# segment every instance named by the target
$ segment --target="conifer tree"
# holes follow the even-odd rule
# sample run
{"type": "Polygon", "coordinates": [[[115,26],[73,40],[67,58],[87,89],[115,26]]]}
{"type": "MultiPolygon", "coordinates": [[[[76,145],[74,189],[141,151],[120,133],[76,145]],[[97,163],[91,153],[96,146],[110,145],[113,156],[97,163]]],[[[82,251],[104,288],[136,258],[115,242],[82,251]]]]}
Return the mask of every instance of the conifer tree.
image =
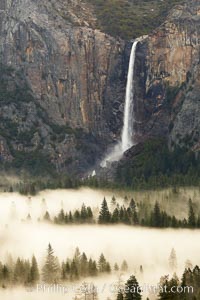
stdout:
{"type": "Polygon", "coordinates": [[[93,213],[91,207],[87,207],[87,217],[89,222],[92,222],[93,220],[93,213]]]}
{"type": "Polygon", "coordinates": [[[30,271],[30,282],[33,283],[37,282],[39,279],[39,273],[38,266],[35,256],[34,257],[33,255],[32,260],[30,271]]]}
{"type": "Polygon", "coordinates": [[[129,206],[132,211],[136,210],[136,206],[135,202],[133,198],[132,197],[129,205],[129,206]]]}
{"type": "Polygon", "coordinates": [[[118,208],[115,208],[112,215],[112,223],[118,223],[119,221],[119,212],[118,208]]]}
{"type": "Polygon", "coordinates": [[[88,264],[88,272],[90,276],[96,276],[98,272],[96,261],[92,261],[92,260],[90,257],[88,264]]]}
{"type": "Polygon", "coordinates": [[[172,278],[172,279],[169,280],[169,276],[165,276],[161,278],[161,280],[160,284],[161,288],[159,294],[159,300],[164,300],[168,299],[173,300],[179,300],[180,298],[180,294],[177,289],[179,286],[179,281],[177,276],[175,274],[172,278]],[[173,287],[173,293],[171,292],[172,290],[173,287]]]}
{"type": "Polygon", "coordinates": [[[169,265],[171,270],[174,271],[177,269],[177,258],[176,253],[174,249],[174,247],[171,251],[169,259],[169,265]]]}
{"type": "Polygon", "coordinates": [[[15,284],[24,283],[24,271],[25,273],[24,265],[23,261],[19,258],[18,257],[14,268],[14,282],[15,284]]]}
{"type": "Polygon", "coordinates": [[[117,295],[117,299],[115,300],[124,300],[124,296],[122,291],[120,290],[117,295]]]}
{"type": "Polygon", "coordinates": [[[87,276],[88,274],[88,262],[86,254],[83,252],[82,256],[81,254],[80,263],[80,276],[87,276]]]}
{"type": "Polygon", "coordinates": [[[48,211],[47,210],[43,218],[45,221],[51,221],[50,215],[48,211]]]}
{"type": "Polygon", "coordinates": [[[81,208],[81,215],[80,213],[81,217],[81,218],[83,222],[87,220],[87,210],[85,205],[84,202],[81,208]]]}
{"type": "Polygon", "coordinates": [[[71,211],[69,213],[69,219],[68,217],[69,223],[73,223],[73,217],[71,211]]]}
{"type": "Polygon", "coordinates": [[[141,290],[138,283],[136,277],[132,275],[128,280],[125,285],[125,291],[124,300],[138,300],[142,299],[141,294],[141,290]]]}
{"type": "Polygon", "coordinates": [[[111,204],[114,208],[116,204],[116,199],[114,195],[113,195],[111,200],[111,204]]]}
{"type": "Polygon", "coordinates": [[[161,225],[161,214],[160,207],[158,202],[156,202],[154,208],[154,210],[152,216],[152,225],[155,227],[160,227],[161,225]]]}
{"type": "Polygon", "coordinates": [[[188,219],[188,223],[189,227],[193,228],[194,227],[196,226],[196,220],[193,208],[193,204],[191,200],[192,199],[189,199],[188,208],[189,206],[188,219]]]}
{"type": "Polygon", "coordinates": [[[65,222],[65,214],[63,209],[62,208],[59,214],[58,215],[58,219],[57,217],[58,220],[59,225],[60,224],[64,224],[65,222]]]}
{"type": "Polygon", "coordinates": [[[111,221],[111,217],[108,207],[107,202],[104,196],[104,199],[102,203],[101,208],[99,215],[99,223],[101,224],[105,224],[110,222],[111,221]]]}
{"type": "Polygon", "coordinates": [[[77,223],[78,222],[80,222],[81,218],[81,216],[79,210],[77,210],[74,212],[74,216],[72,217],[74,217],[74,221],[77,223]]]}
{"type": "Polygon", "coordinates": [[[79,273],[77,261],[74,260],[76,259],[73,259],[71,264],[70,271],[70,279],[73,280],[78,280],[79,278],[79,273]]]}
{"type": "Polygon", "coordinates": [[[44,282],[49,283],[49,284],[56,283],[59,281],[60,277],[60,270],[58,261],[54,254],[54,251],[50,243],[48,246],[46,259],[45,262],[45,263],[42,269],[42,275],[44,282]]]}
{"type": "Polygon", "coordinates": [[[98,262],[98,269],[100,273],[105,272],[106,272],[107,263],[105,258],[103,254],[101,254],[98,262]]]}
{"type": "Polygon", "coordinates": [[[115,263],[114,266],[114,271],[118,272],[119,271],[119,267],[117,263],[115,263]]]}
{"type": "Polygon", "coordinates": [[[7,265],[3,265],[2,270],[2,277],[3,281],[7,283],[8,282],[10,281],[10,274],[11,276],[9,269],[7,265]]]}
{"type": "Polygon", "coordinates": [[[128,271],[128,265],[125,259],[122,263],[121,267],[121,271],[126,272],[128,271]]]}

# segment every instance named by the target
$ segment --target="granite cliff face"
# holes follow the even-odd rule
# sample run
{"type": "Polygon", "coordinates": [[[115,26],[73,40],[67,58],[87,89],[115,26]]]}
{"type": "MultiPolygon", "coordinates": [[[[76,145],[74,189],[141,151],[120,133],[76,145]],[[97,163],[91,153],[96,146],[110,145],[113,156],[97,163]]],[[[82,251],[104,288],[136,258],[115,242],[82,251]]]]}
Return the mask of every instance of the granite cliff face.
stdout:
{"type": "Polygon", "coordinates": [[[134,124],[139,141],[152,136],[163,136],[168,138],[170,148],[177,144],[191,148],[197,149],[200,138],[199,134],[200,124],[199,113],[200,109],[199,86],[199,73],[200,69],[199,64],[200,42],[200,2],[196,1],[188,1],[183,5],[176,6],[171,12],[164,23],[150,35],[139,44],[137,55],[138,55],[136,73],[137,88],[136,93],[136,103],[135,108],[138,122],[134,124]]]}
{"type": "Polygon", "coordinates": [[[11,160],[15,158],[17,152],[33,152],[38,151],[49,158],[56,165],[58,170],[64,169],[75,170],[85,168],[94,163],[96,157],[100,156],[104,149],[106,144],[115,140],[120,130],[123,110],[119,108],[123,100],[125,81],[124,71],[126,67],[124,63],[124,42],[113,38],[95,29],[96,21],[91,7],[78,0],[52,1],[26,0],[2,0],[0,4],[0,46],[1,68],[1,91],[0,112],[3,121],[1,125],[1,143],[4,151],[1,151],[1,158],[5,160],[11,160]],[[13,97],[18,93],[18,97],[13,97]]]}
{"type": "MultiPolygon", "coordinates": [[[[102,157],[106,147],[119,140],[122,126],[126,77],[131,44],[112,37],[96,29],[97,23],[92,6],[80,0],[49,1],[29,0],[0,0],[0,113],[1,117],[0,132],[0,152],[2,161],[11,162],[17,167],[23,165],[24,158],[28,161],[36,157],[54,164],[58,171],[72,172],[81,174],[92,166],[98,158],[102,157]]],[[[134,107],[136,120],[134,126],[138,142],[153,136],[167,137],[171,149],[176,144],[185,145],[196,150],[199,146],[200,111],[199,92],[200,85],[199,66],[200,6],[199,1],[193,0],[174,8],[163,24],[148,36],[141,39],[138,45],[134,78],[135,82],[135,103],[134,107]]]]}

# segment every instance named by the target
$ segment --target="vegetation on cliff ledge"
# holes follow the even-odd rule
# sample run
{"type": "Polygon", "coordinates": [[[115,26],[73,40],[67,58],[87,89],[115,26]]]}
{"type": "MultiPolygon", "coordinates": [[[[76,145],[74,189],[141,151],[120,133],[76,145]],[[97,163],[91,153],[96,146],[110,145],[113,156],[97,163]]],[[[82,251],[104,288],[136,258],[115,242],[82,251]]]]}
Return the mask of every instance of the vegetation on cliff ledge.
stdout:
{"type": "Polygon", "coordinates": [[[116,37],[120,37],[123,39],[127,40],[141,36],[149,33],[163,22],[169,11],[174,5],[180,4],[184,2],[183,0],[167,0],[163,1],[159,0],[84,0],[93,4],[96,15],[99,23],[99,27],[105,32],[116,37]]]}
{"type": "Polygon", "coordinates": [[[142,189],[145,188],[161,188],[169,186],[186,186],[199,185],[200,181],[200,159],[198,154],[186,148],[177,147],[172,151],[169,150],[166,140],[156,138],[145,142],[143,146],[143,150],[138,154],[122,161],[117,168],[116,181],[118,184],[122,184],[129,187],[142,189]]]}

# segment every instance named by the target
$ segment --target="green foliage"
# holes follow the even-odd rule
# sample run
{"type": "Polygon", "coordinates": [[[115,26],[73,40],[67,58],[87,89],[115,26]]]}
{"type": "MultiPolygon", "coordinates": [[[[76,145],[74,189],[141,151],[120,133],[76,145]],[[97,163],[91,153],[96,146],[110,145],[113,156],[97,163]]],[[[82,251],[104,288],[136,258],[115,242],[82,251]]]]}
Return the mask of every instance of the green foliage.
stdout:
{"type": "Polygon", "coordinates": [[[12,153],[14,157],[14,159],[11,167],[15,169],[21,170],[25,170],[29,172],[29,174],[36,175],[40,174],[41,175],[49,175],[54,174],[55,171],[50,159],[51,158],[46,155],[42,154],[40,151],[36,150],[36,151],[29,152],[19,151],[14,151],[14,153],[12,153]]]}
{"type": "MultiPolygon", "coordinates": [[[[62,208],[58,215],[54,219],[54,223],[59,224],[69,224],[73,223],[80,224],[86,223],[87,224],[94,223],[93,213],[91,207],[86,207],[84,203],[81,208],[81,210],[76,209],[74,213],[71,212],[71,210],[68,214],[66,211],[66,214],[62,208]]],[[[44,220],[50,221],[50,218],[49,213],[47,216],[47,211],[44,217],[44,220]]]]}
{"type": "Polygon", "coordinates": [[[136,189],[155,188],[161,188],[170,186],[198,185],[200,176],[200,157],[195,157],[195,153],[184,148],[177,147],[172,151],[169,150],[166,141],[162,139],[152,139],[145,142],[141,149],[140,153],[132,158],[123,162],[123,163],[118,166],[116,174],[116,182],[118,185],[122,185],[136,189]]]}
{"type": "Polygon", "coordinates": [[[22,72],[16,72],[13,67],[0,64],[0,103],[8,104],[11,103],[15,103],[19,104],[21,102],[29,102],[34,101],[34,98],[30,89],[25,79],[23,79],[22,72]],[[15,81],[13,80],[13,76],[15,76],[15,81]]]}
{"type": "Polygon", "coordinates": [[[126,300],[138,300],[142,299],[141,292],[141,290],[138,283],[136,277],[132,275],[127,281],[125,285],[124,298],[126,300]]]}
{"type": "Polygon", "coordinates": [[[164,20],[169,10],[176,4],[183,3],[183,0],[166,0],[164,1],[154,0],[92,0],[85,0],[91,3],[94,7],[99,23],[99,27],[104,31],[111,35],[115,36],[120,37],[127,40],[143,35],[148,34],[155,28],[161,24],[164,20]]]}
{"type": "Polygon", "coordinates": [[[99,224],[105,224],[110,222],[111,218],[110,212],[109,211],[106,199],[104,198],[103,202],[102,203],[101,209],[99,215],[99,224]]]}

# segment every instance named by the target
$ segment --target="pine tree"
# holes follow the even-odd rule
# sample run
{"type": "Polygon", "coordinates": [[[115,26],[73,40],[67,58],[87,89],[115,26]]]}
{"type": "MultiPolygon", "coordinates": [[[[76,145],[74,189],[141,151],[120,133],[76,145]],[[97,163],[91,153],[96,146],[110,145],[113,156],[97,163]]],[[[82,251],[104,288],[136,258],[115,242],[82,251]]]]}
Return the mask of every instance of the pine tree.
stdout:
{"type": "Polygon", "coordinates": [[[102,224],[106,224],[110,222],[111,221],[111,217],[108,207],[107,202],[104,196],[104,199],[102,203],[101,208],[99,215],[99,223],[102,224]]]}
{"type": "Polygon", "coordinates": [[[128,280],[125,285],[125,293],[124,300],[138,300],[142,299],[141,295],[141,291],[138,283],[136,277],[132,275],[128,280]]]}
{"type": "Polygon", "coordinates": [[[193,266],[191,261],[188,259],[185,261],[185,269],[188,269],[192,270],[193,266]]]}
{"type": "Polygon", "coordinates": [[[155,227],[160,227],[161,225],[161,216],[160,207],[158,202],[156,202],[154,208],[154,210],[152,216],[152,225],[155,227]]]}
{"type": "Polygon", "coordinates": [[[54,252],[52,247],[50,243],[48,246],[46,260],[44,265],[42,269],[42,275],[44,282],[49,283],[49,284],[56,283],[59,281],[60,277],[60,271],[59,264],[57,259],[54,255],[54,252]]]}
{"type": "Polygon", "coordinates": [[[92,222],[93,220],[93,213],[91,207],[87,207],[87,216],[88,222],[92,222]]]}
{"type": "Polygon", "coordinates": [[[74,212],[74,216],[72,217],[74,217],[74,221],[77,223],[79,223],[81,218],[81,216],[79,210],[77,210],[74,212]]]}
{"type": "Polygon", "coordinates": [[[38,266],[35,256],[32,257],[32,262],[30,270],[30,282],[33,283],[37,282],[39,279],[39,273],[38,266]]]}
{"type": "Polygon", "coordinates": [[[103,254],[101,254],[98,262],[98,269],[100,273],[105,272],[106,272],[107,262],[103,254]]]}
{"type": "Polygon", "coordinates": [[[179,286],[179,281],[177,276],[175,274],[171,280],[170,281],[168,276],[166,276],[162,278],[161,279],[160,285],[161,287],[159,294],[159,300],[164,300],[168,299],[173,300],[179,300],[180,298],[180,291],[179,294],[176,288],[180,287],[179,286]],[[171,291],[173,287],[174,292],[172,294],[171,291]]]}
{"type": "Polygon", "coordinates": [[[118,272],[119,271],[119,267],[117,263],[115,263],[114,266],[114,271],[118,272]]]}
{"type": "Polygon", "coordinates": [[[126,272],[128,271],[128,265],[125,259],[122,263],[121,267],[121,271],[126,272]]]}
{"type": "Polygon", "coordinates": [[[59,214],[58,215],[58,219],[57,217],[58,220],[59,225],[60,224],[64,224],[65,222],[65,214],[63,209],[62,208],[59,214]]]}
{"type": "Polygon", "coordinates": [[[196,224],[197,228],[200,228],[200,215],[198,215],[197,222],[196,224]]]}
{"type": "Polygon", "coordinates": [[[112,215],[112,223],[118,223],[119,221],[119,212],[118,208],[115,208],[112,215]]]}
{"type": "Polygon", "coordinates": [[[88,262],[86,254],[83,252],[82,256],[81,254],[80,263],[80,276],[87,276],[88,274],[88,262]]]}
{"type": "Polygon", "coordinates": [[[84,202],[81,208],[81,219],[84,223],[87,219],[87,210],[85,205],[84,202]]]}
{"type": "Polygon", "coordinates": [[[169,265],[171,270],[174,271],[177,269],[177,258],[176,253],[174,249],[174,247],[171,251],[169,259],[169,265]]]}
{"type": "Polygon", "coordinates": [[[189,227],[193,228],[194,227],[196,226],[196,220],[193,208],[193,204],[191,200],[192,199],[189,199],[189,203],[188,204],[189,208],[188,217],[188,223],[189,227]]]}
{"type": "Polygon", "coordinates": [[[15,284],[24,283],[24,271],[25,273],[24,265],[23,261],[19,258],[18,258],[15,265],[14,270],[14,282],[15,284]]]}
{"type": "Polygon", "coordinates": [[[88,264],[88,272],[90,276],[96,276],[98,272],[96,261],[92,261],[92,260],[90,257],[88,264]]]}
{"type": "Polygon", "coordinates": [[[70,279],[73,280],[78,280],[79,278],[79,273],[77,261],[74,260],[76,259],[73,259],[71,264],[70,273],[70,279]]]}
{"type": "Polygon", "coordinates": [[[116,199],[114,195],[113,195],[111,200],[111,204],[114,208],[116,204],[116,199]]]}
{"type": "Polygon", "coordinates": [[[120,290],[117,295],[117,299],[115,300],[124,300],[124,296],[122,291],[120,290]]]}
{"type": "Polygon", "coordinates": [[[51,221],[50,215],[48,211],[47,210],[43,218],[45,221],[51,221]]]}
{"type": "Polygon", "coordinates": [[[71,211],[69,213],[69,218],[68,219],[69,223],[73,223],[73,217],[71,211]]]}
{"type": "Polygon", "coordinates": [[[10,279],[10,274],[8,266],[4,265],[3,264],[2,273],[2,278],[4,282],[8,282],[10,279]]]}
{"type": "Polygon", "coordinates": [[[130,202],[129,206],[132,211],[136,210],[136,205],[134,199],[132,198],[130,202]]]}

